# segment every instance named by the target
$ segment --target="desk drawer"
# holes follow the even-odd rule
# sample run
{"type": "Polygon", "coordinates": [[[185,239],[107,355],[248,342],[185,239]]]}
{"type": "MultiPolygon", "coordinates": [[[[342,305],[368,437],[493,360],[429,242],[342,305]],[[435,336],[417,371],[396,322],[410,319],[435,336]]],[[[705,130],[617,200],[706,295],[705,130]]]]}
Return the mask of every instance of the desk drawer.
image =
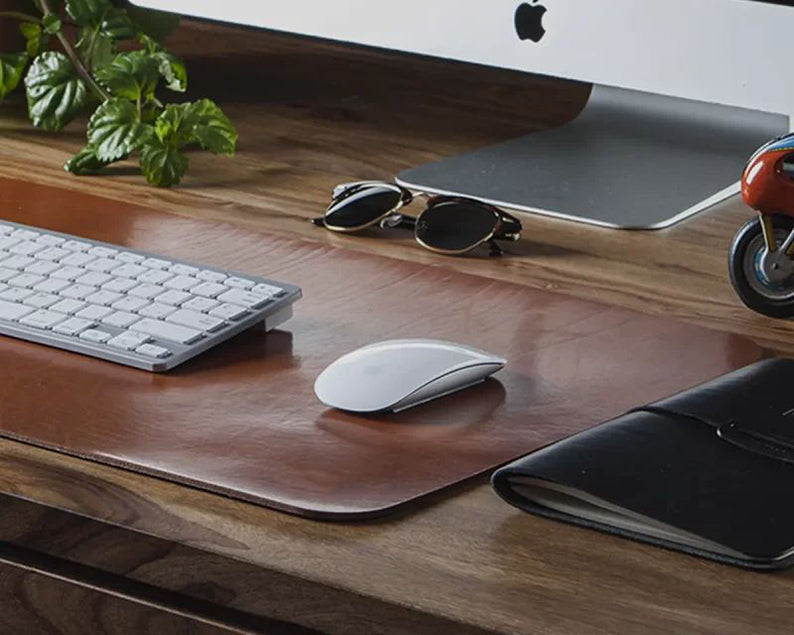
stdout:
{"type": "MultiPolygon", "coordinates": [[[[233,632],[306,635],[312,633],[355,635],[435,635],[441,633],[460,635],[485,635],[481,629],[369,598],[232,559],[0,494],[0,559],[5,548],[25,558],[41,559],[43,568],[63,568],[86,583],[95,578],[99,587],[115,589],[145,605],[202,618],[212,618],[233,632]]],[[[201,633],[214,631],[186,630],[175,633],[201,633]]],[[[0,619],[0,635],[15,632],[4,630],[0,619]]],[[[153,631],[166,634],[172,631],[153,631]]]]}
{"type": "Polygon", "coordinates": [[[0,560],[0,632],[9,635],[133,635],[227,635],[233,631],[107,593],[35,572],[0,560]]]}

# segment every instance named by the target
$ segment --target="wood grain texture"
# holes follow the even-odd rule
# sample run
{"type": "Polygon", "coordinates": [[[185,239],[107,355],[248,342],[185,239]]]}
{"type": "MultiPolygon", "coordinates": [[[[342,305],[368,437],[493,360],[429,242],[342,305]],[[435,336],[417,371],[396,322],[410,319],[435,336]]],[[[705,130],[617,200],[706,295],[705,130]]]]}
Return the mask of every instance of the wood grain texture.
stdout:
{"type": "MultiPolygon", "coordinates": [[[[200,24],[182,29],[172,41],[192,70],[192,95],[213,95],[229,110],[241,130],[241,153],[231,162],[193,154],[191,174],[179,190],[161,191],[147,187],[124,165],[102,179],[78,179],[64,175],[59,166],[85,139],[78,123],[56,137],[29,129],[20,99],[4,105],[0,122],[0,174],[136,202],[187,216],[227,220],[241,225],[391,257],[632,308],[752,337],[778,352],[794,352],[794,324],[758,317],[742,307],[729,286],[725,261],[730,237],[752,213],[734,200],[679,226],[659,232],[616,232],[523,215],[526,239],[512,247],[518,256],[496,260],[444,258],[425,251],[406,238],[337,236],[310,226],[305,220],[323,208],[332,185],[353,178],[387,178],[403,167],[499,141],[571,118],[585,101],[587,87],[505,72],[319,43],[267,33],[230,30],[200,24]]],[[[10,494],[148,534],[178,545],[288,577],[297,589],[316,584],[336,589],[343,597],[376,599],[386,605],[503,633],[685,632],[690,633],[788,633],[794,612],[793,573],[754,574],[521,514],[497,499],[483,479],[436,504],[403,517],[362,526],[330,525],[313,522],[8,441],[0,441],[0,490],[10,494]]],[[[345,615],[354,620],[350,607],[339,605],[331,632],[345,632],[345,615]]],[[[159,561],[154,557],[147,569],[156,576],[159,561]]],[[[196,574],[213,577],[211,567],[196,574]]]]}
{"type": "Polygon", "coordinates": [[[367,254],[242,230],[233,226],[178,217],[95,196],[0,178],[0,218],[194,262],[290,282],[304,289],[293,318],[278,332],[249,331],[161,376],[9,338],[0,339],[0,388],[0,435],[307,516],[329,520],[356,520],[379,516],[591,426],[758,360],[762,351],[749,340],[677,322],[519,286],[367,254]],[[401,338],[426,337],[463,343],[508,358],[508,367],[483,385],[395,415],[353,415],[327,408],[314,396],[313,383],[323,369],[346,353],[374,342],[401,338]]]}
{"type": "Polygon", "coordinates": [[[204,623],[187,616],[172,613],[111,595],[5,562],[0,561],[0,632],[17,635],[84,635],[88,633],[99,635],[229,635],[242,632],[204,623]]]}
{"type": "Polygon", "coordinates": [[[349,635],[376,635],[382,633],[414,634],[452,632],[462,635],[483,635],[486,631],[451,621],[432,617],[414,610],[301,579],[215,554],[73,515],[18,499],[0,497],[0,535],[5,543],[109,574],[245,614],[249,625],[255,625],[259,617],[329,633],[345,633],[349,635]]]}

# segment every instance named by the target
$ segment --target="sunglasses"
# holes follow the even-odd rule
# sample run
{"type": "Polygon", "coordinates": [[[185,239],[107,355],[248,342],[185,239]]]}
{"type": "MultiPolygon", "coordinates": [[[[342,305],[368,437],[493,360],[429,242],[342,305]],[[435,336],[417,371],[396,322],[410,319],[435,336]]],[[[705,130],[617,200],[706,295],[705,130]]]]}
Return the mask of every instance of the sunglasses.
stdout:
{"type": "Polygon", "coordinates": [[[414,195],[408,190],[396,184],[374,181],[341,184],[334,189],[332,201],[323,217],[313,219],[313,223],[335,232],[357,232],[376,225],[381,227],[413,229],[416,241],[431,251],[451,255],[464,254],[484,244],[490,246],[490,255],[500,255],[504,252],[495,241],[500,240],[518,241],[522,228],[521,221],[493,206],[474,200],[459,197],[441,196],[430,197],[426,207],[416,218],[398,213],[401,209],[413,201],[414,195]]]}

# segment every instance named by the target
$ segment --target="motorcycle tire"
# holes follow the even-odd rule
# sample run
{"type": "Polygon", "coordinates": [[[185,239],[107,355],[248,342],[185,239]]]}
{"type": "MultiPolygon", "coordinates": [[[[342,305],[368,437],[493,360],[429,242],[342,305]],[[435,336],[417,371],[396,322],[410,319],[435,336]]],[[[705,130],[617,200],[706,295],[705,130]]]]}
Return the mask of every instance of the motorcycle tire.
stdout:
{"type": "MultiPolygon", "coordinates": [[[[745,224],[734,237],[729,254],[729,267],[731,282],[737,294],[747,307],[763,315],[776,318],[788,318],[794,316],[794,275],[783,283],[772,283],[766,279],[757,263],[766,247],[764,240],[761,219],[757,218],[745,224]]],[[[782,242],[794,228],[794,218],[776,214],[772,219],[778,245],[782,242]]]]}

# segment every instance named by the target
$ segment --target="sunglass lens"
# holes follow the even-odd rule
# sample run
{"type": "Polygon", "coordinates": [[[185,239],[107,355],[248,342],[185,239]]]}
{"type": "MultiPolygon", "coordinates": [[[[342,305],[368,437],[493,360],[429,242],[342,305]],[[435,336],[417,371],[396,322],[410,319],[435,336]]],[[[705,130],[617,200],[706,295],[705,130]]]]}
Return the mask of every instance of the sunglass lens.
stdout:
{"type": "Polygon", "coordinates": [[[375,185],[369,185],[332,204],[326,214],[324,219],[326,226],[342,229],[353,229],[363,227],[372,223],[395,208],[400,204],[402,196],[400,192],[393,188],[375,185]]]}
{"type": "Polygon", "coordinates": [[[464,201],[443,201],[432,206],[420,215],[416,228],[416,237],[430,247],[445,251],[458,252],[473,248],[491,235],[495,228],[497,220],[496,215],[491,211],[477,204],[464,201]]]}

